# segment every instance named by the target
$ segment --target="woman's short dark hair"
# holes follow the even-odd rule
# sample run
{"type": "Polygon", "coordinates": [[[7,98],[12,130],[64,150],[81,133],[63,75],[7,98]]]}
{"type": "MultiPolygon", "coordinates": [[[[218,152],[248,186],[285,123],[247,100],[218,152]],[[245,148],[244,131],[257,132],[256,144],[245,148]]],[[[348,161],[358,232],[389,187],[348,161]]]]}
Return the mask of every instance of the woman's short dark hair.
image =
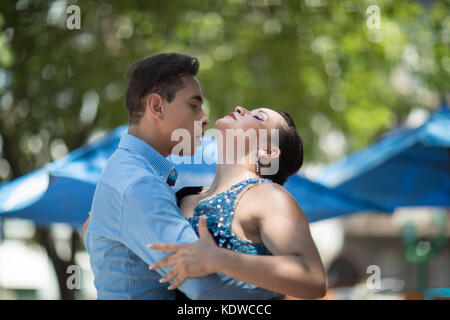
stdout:
{"type": "Polygon", "coordinates": [[[126,73],[126,78],[128,86],[126,97],[126,105],[130,115],[130,123],[134,124],[138,123],[145,111],[145,104],[143,100],[149,93],[158,93],[163,98],[170,102],[174,99],[176,92],[183,87],[182,77],[186,75],[190,75],[194,76],[198,73],[199,65],[198,59],[183,54],[173,53],[164,53],[156,55],[134,62],[128,69],[126,73]]]}
{"type": "Polygon", "coordinates": [[[279,133],[279,147],[280,151],[279,166],[277,173],[273,175],[262,176],[278,184],[283,185],[291,175],[295,174],[301,167],[303,163],[303,145],[302,140],[291,117],[287,112],[280,110],[274,110],[282,116],[288,125],[281,125],[278,127],[279,133]]]}

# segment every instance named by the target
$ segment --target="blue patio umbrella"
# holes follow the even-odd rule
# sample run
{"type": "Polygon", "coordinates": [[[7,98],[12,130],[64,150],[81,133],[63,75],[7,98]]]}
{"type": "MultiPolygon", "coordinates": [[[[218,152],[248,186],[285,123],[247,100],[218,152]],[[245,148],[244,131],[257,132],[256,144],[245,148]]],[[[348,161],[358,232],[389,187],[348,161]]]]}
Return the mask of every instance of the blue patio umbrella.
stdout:
{"type": "Polygon", "coordinates": [[[59,160],[49,163],[44,167],[10,182],[0,185],[0,213],[2,217],[29,219],[40,225],[48,225],[52,223],[67,223],[78,228],[88,216],[97,181],[108,158],[117,147],[121,136],[126,132],[128,126],[123,126],[116,129],[104,138],[75,150],[59,160]]]}
{"type": "Polygon", "coordinates": [[[318,183],[312,181],[298,174],[290,177],[284,186],[291,194],[295,198],[305,214],[307,219],[310,223],[322,220],[341,216],[354,213],[390,213],[389,208],[363,200],[357,199],[348,194],[341,192],[337,190],[333,190],[318,183]]]}
{"type": "Polygon", "coordinates": [[[422,126],[413,129],[403,126],[388,133],[378,142],[371,146],[355,153],[326,167],[321,173],[317,181],[339,192],[350,194],[354,197],[375,203],[393,210],[398,207],[421,206],[437,206],[450,207],[450,108],[443,106],[436,111],[422,126]]]}
{"type": "MultiPolygon", "coordinates": [[[[66,223],[79,228],[88,216],[96,184],[107,160],[117,147],[122,136],[127,130],[128,126],[120,126],[102,139],[82,147],[55,162],[49,163],[45,167],[9,182],[0,185],[0,216],[7,218],[19,218],[32,220],[39,225],[48,225],[52,223],[66,223]]],[[[296,175],[289,179],[285,186],[298,202],[311,222],[347,213],[363,211],[377,211],[386,209],[364,201],[356,200],[296,175]]],[[[215,162],[216,144],[213,137],[205,136],[201,147],[197,149],[194,157],[169,156],[170,160],[174,162],[179,172],[179,177],[173,191],[185,186],[209,186],[214,176],[216,166],[215,162]]]]}

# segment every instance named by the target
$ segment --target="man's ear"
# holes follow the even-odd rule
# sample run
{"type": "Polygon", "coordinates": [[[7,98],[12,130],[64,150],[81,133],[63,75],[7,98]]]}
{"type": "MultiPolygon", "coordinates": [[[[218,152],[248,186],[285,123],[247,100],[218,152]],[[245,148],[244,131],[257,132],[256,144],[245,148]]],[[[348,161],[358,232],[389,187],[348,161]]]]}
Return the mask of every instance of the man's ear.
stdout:
{"type": "Polygon", "coordinates": [[[277,147],[273,147],[269,149],[260,149],[258,153],[261,165],[267,165],[271,163],[271,161],[279,157],[281,153],[281,150],[277,147]]]}
{"type": "Polygon", "coordinates": [[[163,100],[161,96],[157,93],[153,93],[153,94],[148,95],[146,99],[146,109],[152,117],[154,117],[160,120],[162,120],[164,117],[165,112],[163,104],[163,100]]]}

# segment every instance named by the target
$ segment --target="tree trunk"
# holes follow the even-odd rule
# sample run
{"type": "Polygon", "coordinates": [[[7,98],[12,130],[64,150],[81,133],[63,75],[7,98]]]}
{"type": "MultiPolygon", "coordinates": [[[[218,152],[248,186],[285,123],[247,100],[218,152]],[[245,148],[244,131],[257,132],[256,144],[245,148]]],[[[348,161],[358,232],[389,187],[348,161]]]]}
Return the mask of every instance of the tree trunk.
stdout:
{"type": "Polygon", "coordinates": [[[70,276],[67,272],[69,266],[75,265],[75,258],[76,246],[78,239],[78,234],[74,231],[72,232],[71,247],[71,257],[69,261],[66,261],[60,258],[57,253],[54,242],[51,236],[49,228],[37,227],[36,230],[36,236],[39,243],[45,248],[48,255],[52,262],[57,277],[60,293],[60,298],[63,300],[75,300],[76,296],[76,289],[69,289],[67,285],[67,280],[68,276],[70,276]]]}

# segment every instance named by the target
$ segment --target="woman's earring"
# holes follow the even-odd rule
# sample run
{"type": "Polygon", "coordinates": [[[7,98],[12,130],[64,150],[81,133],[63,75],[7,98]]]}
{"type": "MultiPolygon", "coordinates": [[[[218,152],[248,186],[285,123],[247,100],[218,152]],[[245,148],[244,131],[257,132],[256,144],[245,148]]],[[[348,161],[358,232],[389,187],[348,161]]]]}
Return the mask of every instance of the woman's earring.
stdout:
{"type": "Polygon", "coordinates": [[[257,157],[256,166],[256,172],[259,176],[260,174],[259,170],[260,172],[259,164],[259,156],[257,157]]]}

